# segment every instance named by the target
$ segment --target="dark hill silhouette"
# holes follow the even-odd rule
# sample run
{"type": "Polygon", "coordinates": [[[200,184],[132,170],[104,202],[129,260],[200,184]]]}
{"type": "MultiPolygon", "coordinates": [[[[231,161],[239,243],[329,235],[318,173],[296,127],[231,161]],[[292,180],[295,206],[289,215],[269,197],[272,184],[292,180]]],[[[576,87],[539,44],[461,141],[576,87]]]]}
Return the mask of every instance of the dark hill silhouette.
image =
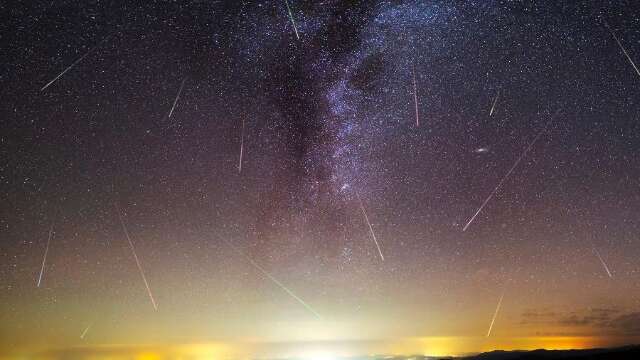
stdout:
{"type": "Polygon", "coordinates": [[[506,351],[498,350],[470,356],[457,357],[445,356],[436,357],[419,355],[390,357],[386,356],[354,357],[340,358],[343,360],[376,360],[380,359],[391,360],[488,360],[555,360],[559,359],[576,360],[624,360],[629,359],[640,360],[640,345],[631,345],[617,348],[605,348],[578,350],[547,350],[541,349],[529,351],[506,351]]]}
{"type": "Polygon", "coordinates": [[[465,360],[531,360],[546,359],[550,360],[561,359],[581,360],[586,359],[602,360],[607,359],[640,359],[640,346],[635,345],[616,348],[593,349],[579,350],[544,350],[542,349],[530,351],[495,351],[479,354],[474,356],[464,357],[465,360]]]}

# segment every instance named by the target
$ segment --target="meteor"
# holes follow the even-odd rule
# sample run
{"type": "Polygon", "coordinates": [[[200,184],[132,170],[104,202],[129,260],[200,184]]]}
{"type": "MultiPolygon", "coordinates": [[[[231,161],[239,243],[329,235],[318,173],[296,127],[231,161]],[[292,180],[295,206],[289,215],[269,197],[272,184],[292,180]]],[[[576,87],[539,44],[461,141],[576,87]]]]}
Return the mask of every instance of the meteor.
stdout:
{"type": "Polygon", "coordinates": [[[117,210],[120,222],[129,244],[135,260],[139,271],[144,283],[150,299],[153,305],[154,310],[158,311],[157,305],[153,296],[149,285],[140,262],[129,234],[124,221],[119,207],[117,203],[115,205],[117,210]]]}
{"type": "Polygon", "coordinates": [[[610,27],[608,23],[607,22],[603,20],[605,25],[609,31],[628,60],[638,75],[639,77],[640,75],[640,71],[626,50],[621,43],[618,38],[610,27]]]}
{"type": "Polygon", "coordinates": [[[49,248],[50,242],[52,238],[53,234],[53,229],[54,227],[52,223],[49,233],[45,251],[43,259],[42,264],[37,283],[37,287],[40,287],[41,282],[45,268],[45,264],[49,248]]]}
{"type": "MultiPolygon", "coordinates": [[[[537,141],[542,134],[546,131],[547,127],[551,120],[550,120],[540,132],[536,136],[527,147],[509,170],[485,200],[475,213],[469,220],[463,228],[463,232],[467,230],[467,229],[477,216],[491,199],[514,170],[518,165],[524,157],[537,141]]],[[[559,112],[559,109],[554,115],[559,112]]]]}
{"type": "Polygon", "coordinates": [[[384,261],[384,257],[376,237],[371,224],[369,220],[365,209],[361,199],[357,191],[356,192],[356,196],[359,202],[360,207],[370,231],[371,236],[376,246],[378,252],[382,261],[384,261]]]}
{"type": "Polygon", "coordinates": [[[230,242],[223,238],[224,242],[235,251],[242,256],[255,268],[261,273],[284,291],[293,298],[321,321],[323,319],[321,315],[317,312],[307,303],[299,297],[292,291],[289,289],[277,279],[251,258],[242,251],[236,247],[230,242]]]}
{"type": "Polygon", "coordinates": [[[241,172],[242,168],[243,150],[244,138],[245,123],[244,116],[242,120],[241,140],[240,147],[239,160],[238,169],[239,173],[241,172]]]}
{"type": "Polygon", "coordinates": [[[506,287],[505,290],[503,290],[502,294],[499,300],[495,311],[491,322],[487,333],[486,337],[489,337],[491,333],[492,329],[493,326],[496,319],[501,306],[506,290],[506,287]]]}
{"type": "Polygon", "coordinates": [[[73,68],[90,54],[98,47],[109,38],[110,38],[112,34],[106,37],[96,45],[87,51],[86,53],[76,60],[63,71],[41,88],[40,92],[41,91],[45,90],[47,88],[55,82],[67,72],[73,68]]]}
{"type": "Polygon", "coordinates": [[[489,116],[492,116],[494,112],[495,108],[496,105],[499,97],[499,90],[495,97],[490,110],[489,116]]]}
{"type": "Polygon", "coordinates": [[[89,324],[84,330],[81,335],[80,338],[80,339],[84,339],[85,336],[89,330],[92,325],[93,324],[89,324]]]}
{"type": "Polygon", "coordinates": [[[285,0],[285,3],[287,8],[291,23],[292,23],[295,34],[298,40],[300,39],[296,25],[293,17],[291,9],[289,5],[288,0],[285,0]]]}
{"type": "Polygon", "coordinates": [[[613,277],[607,265],[596,248],[594,246],[593,249],[596,255],[600,261],[604,268],[609,278],[613,278],[613,277]]]}
{"type": "Polygon", "coordinates": [[[417,85],[415,71],[415,64],[412,68],[413,82],[413,92],[414,98],[415,110],[416,126],[419,127],[419,117],[418,106],[417,89],[417,85]]]}
{"type": "Polygon", "coordinates": [[[187,78],[185,77],[182,82],[178,92],[172,106],[170,111],[168,115],[168,118],[171,118],[173,112],[176,106],[179,99],[184,86],[187,78]]]}

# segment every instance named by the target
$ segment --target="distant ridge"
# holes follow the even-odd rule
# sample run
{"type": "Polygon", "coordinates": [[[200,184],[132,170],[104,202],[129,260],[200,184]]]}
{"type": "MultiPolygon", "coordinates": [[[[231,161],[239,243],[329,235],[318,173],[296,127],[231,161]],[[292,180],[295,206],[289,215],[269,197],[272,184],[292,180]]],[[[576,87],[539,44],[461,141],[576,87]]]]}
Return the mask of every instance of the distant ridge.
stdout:
{"type": "Polygon", "coordinates": [[[602,360],[607,359],[640,359],[640,345],[632,345],[616,348],[602,348],[578,350],[547,350],[541,349],[529,351],[504,351],[498,350],[471,356],[460,358],[466,360],[528,360],[547,359],[551,360],[560,359],[575,359],[579,360],[586,359],[602,360]]]}
{"type": "MultiPolygon", "coordinates": [[[[640,360],[640,345],[631,345],[615,348],[601,348],[578,350],[549,350],[541,349],[528,351],[522,350],[507,351],[501,350],[497,350],[470,356],[455,357],[453,356],[424,356],[420,355],[406,356],[377,356],[349,357],[337,358],[341,360],[377,360],[381,359],[388,360],[540,360],[538,359],[547,360],[565,359],[576,360],[607,360],[611,359],[615,360],[628,359],[640,360]]],[[[286,360],[303,360],[296,358],[290,358],[286,360]]]]}

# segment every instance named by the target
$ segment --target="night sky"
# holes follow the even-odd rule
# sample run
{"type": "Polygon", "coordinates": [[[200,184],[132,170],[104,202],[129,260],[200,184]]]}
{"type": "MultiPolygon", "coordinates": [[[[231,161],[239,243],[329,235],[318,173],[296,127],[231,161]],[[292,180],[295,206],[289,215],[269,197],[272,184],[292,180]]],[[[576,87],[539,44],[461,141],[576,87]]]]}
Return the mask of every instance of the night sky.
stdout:
{"type": "Polygon", "coordinates": [[[146,345],[153,348],[201,346],[214,353],[251,352],[251,356],[286,356],[325,346],[341,353],[448,354],[511,348],[575,348],[640,342],[640,156],[640,71],[640,7],[633,1],[566,2],[314,1],[193,1],[33,1],[0,3],[0,345],[5,355],[44,350],[146,345]]]}

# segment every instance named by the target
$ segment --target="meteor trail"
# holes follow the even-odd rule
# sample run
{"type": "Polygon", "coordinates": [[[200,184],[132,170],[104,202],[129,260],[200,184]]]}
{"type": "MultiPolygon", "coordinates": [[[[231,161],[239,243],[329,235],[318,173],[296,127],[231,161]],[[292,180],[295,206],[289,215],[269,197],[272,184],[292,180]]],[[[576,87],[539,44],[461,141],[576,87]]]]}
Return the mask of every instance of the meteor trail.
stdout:
{"type": "Polygon", "coordinates": [[[295,34],[298,40],[300,39],[296,25],[293,17],[291,9],[289,5],[288,0],[285,0],[285,2],[288,12],[290,19],[294,29],[295,34]]]}
{"type": "Polygon", "coordinates": [[[416,126],[419,127],[419,117],[418,106],[417,89],[417,85],[415,71],[415,64],[412,68],[413,82],[413,90],[415,109],[416,126]]]}
{"type": "MultiPolygon", "coordinates": [[[[540,132],[536,136],[533,140],[527,147],[524,151],[505,175],[498,184],[484,201],[474,214],[469,220],[463,228],[463,232],[467,230],[467,229],[477,216],[491,199],[500,188],[505,181],[511,174],[520,162],[532,147],[537,141],[541,135],[545,132],[550,120],[540,132]]],[[[560,111],[558,110],[556,114],[560,111]]]]}
{"type": "Polygon", "coordinates": [[[490,110],[489,116],[492,116],[494,112],[495,108],[496,105],[499,97],[499,91],[498,91],[494,100],[492,104],[492,106],[490,110]]]}
{"type": "Polygon", "coordinates": [[[605,25],[609,31],[628,60],[633,67],[639,77],[640,75],[640,71],[628,53],[621,43],[618,38],[610,27],[608,23],[607,22],[603,20],[605,25]]]}
{"type": "Polygon", "coordinates": [[[66,69],[59,74],[44,86],[41,88],[41,92],[47,88],[55,82],[67,72],[79,63],[90,54],[98,47],[110,37],[112,35],[110,35],[106,37],[96,45],[90,49],[83,55],[66,68],[66,69]]]}
{"type": "Polygon", "coordinates": [[[40,287],[41,282],[45,268],[45,264],[49,248],[50,242],[52,238],[53,232],[53,225],[52,223],[49,233],[45,251],[43,259],[42,264],[37,283],[37,287],[40,287]]]}
{"type": "Polygon", "coordinates": [[[600,261],[604,268],[607,274],[610,278],[613,278],[611,273],[607,265],[596,248],[594,246],[593,249],[596,255],[600,261]]]}
{"type": "Polygon", "coordinates": [[[382,261],[384,261],[384,257],[376,237],[371,224],[369,220],[365,209],[361,199],[359,196],[358,192],[356,190],[356,196],[359,202],[360,207],[365,219],[367,223],[373,240],[377,248],[379,254],[382,261]]]}
{"type": "Polygon", "coordinates": [[[155,310],[157,311],[157,305],[153,296],[147,280],[136,252],[134,246],[127,229],[124,221],[119,207],[117,203],[115,205],[118,213],[119,219],[131,249],[134,257],[141,276],[145,285],[147,292],[155,310]]]}
{"type": "Polygon", "coordinates": [[[321,320],[323,319],[321,315],[317,312],[308,304],[289,289],[257,263],[251,258],[242,251],[236,247],[230,242],[223,238],[223,241],[230,247],[239,254],[245,258],[259,271],[265,276],[279,287],[303,306],[316,317],[321,320]]]}
{"type": "Polygon", "coordinates": [[[80,338],[80,339],[84,339],[85,336],[92,325],[93,324],[89,324],[84,330],[81,335],[80,338]]]}
{"type": "Polygon", "coordinates": [[[241,140],[240,149],[239,160],[238,169],[239,173],[241,172],[242,168],[243,150],[244,136],[245,123],[244,116],[242,120],[241,140]]]}
{"type": "Polygon", "coordinates": [[[499,311],[505,294],[506,288],[503,291],[498,303],[489,328],[487,333],[486,337],[489,337],[491,333],[492,329],[492,328],[497,317],[499,311]]]}
{"type": "Polygon", "coordinates": [[[182,82],[178,92],[172,106],[170,111],[168,115],[168,118],[171,118],[173,112],[176,106],[179,99],[184,86],[187,78],[185,77],[182,82]]]}

